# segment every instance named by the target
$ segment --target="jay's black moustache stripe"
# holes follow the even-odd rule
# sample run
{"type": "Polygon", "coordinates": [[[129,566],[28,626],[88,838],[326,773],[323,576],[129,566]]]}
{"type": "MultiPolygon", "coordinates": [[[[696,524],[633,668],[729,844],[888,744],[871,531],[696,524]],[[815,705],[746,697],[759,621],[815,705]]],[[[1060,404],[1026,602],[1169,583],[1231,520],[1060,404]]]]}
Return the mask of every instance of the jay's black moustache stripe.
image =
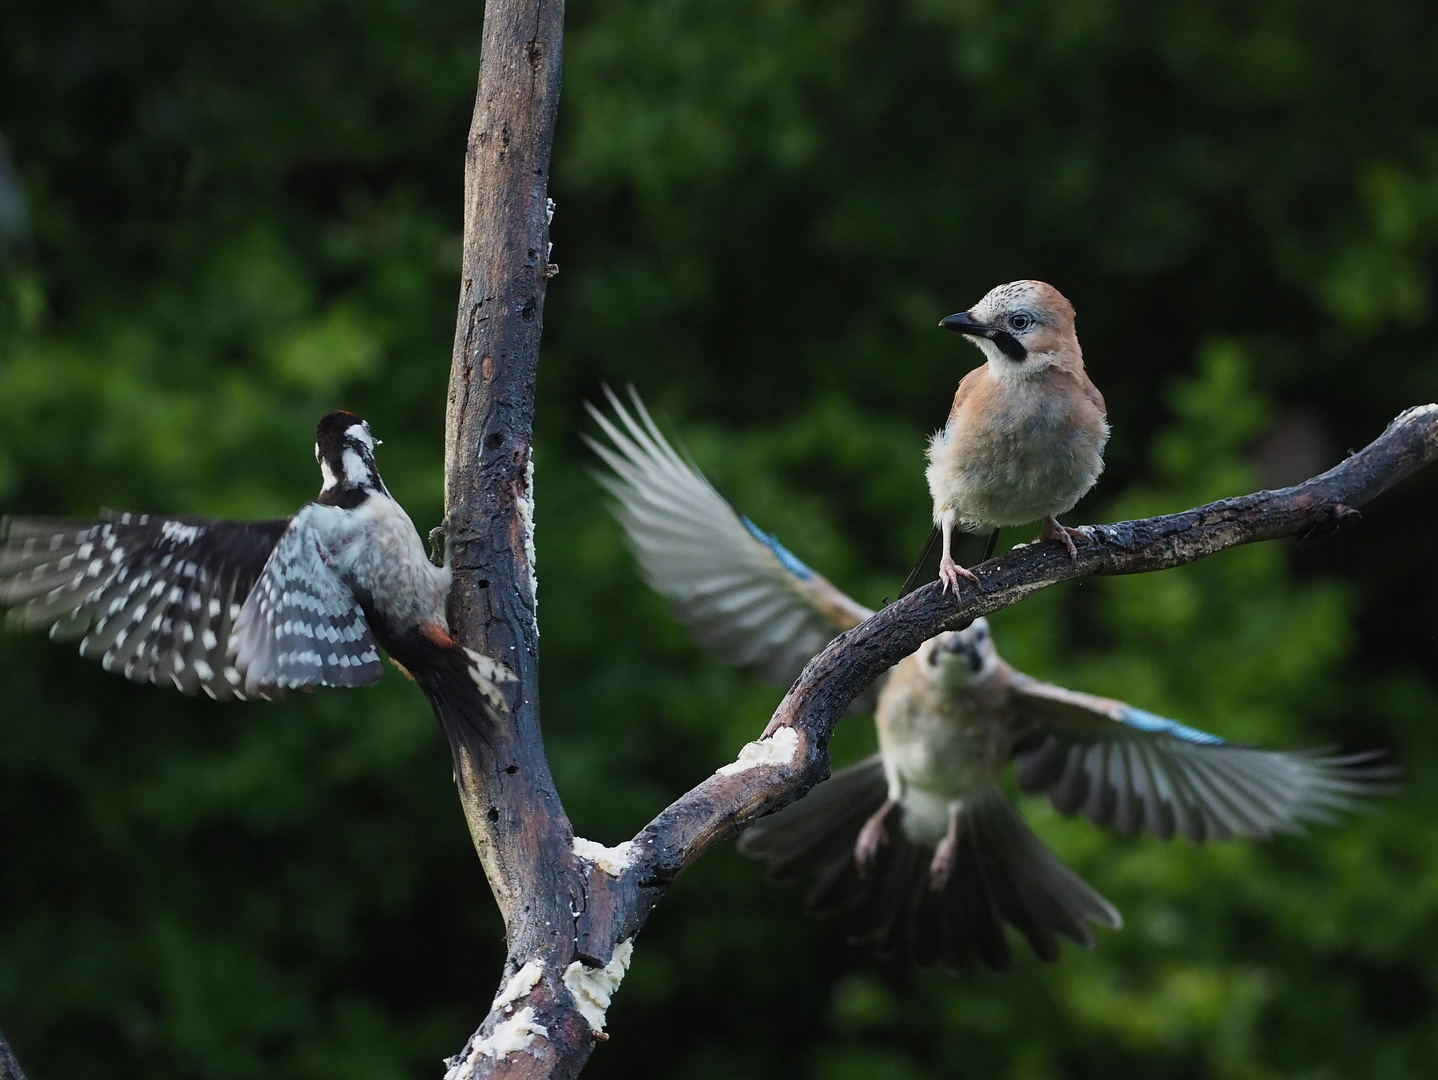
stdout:
{"type": "Polygon", "coordinates": [[[986,335],[992,340],[1006,357],[1016,362],[1022,362],[1027,359],[1028,353],[1024,346],[1015,338],[1004,330],[993,330],[986,335]]]}

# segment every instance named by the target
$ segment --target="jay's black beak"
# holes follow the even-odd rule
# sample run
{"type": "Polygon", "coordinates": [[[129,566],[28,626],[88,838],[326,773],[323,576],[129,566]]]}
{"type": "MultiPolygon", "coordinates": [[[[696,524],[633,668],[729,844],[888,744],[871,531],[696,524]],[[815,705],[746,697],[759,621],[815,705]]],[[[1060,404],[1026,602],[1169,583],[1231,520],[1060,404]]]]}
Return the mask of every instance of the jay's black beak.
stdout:
{"type": "Polygon", "coordinates": [[[939,327],[970,336],[987,338],[993,341],[1004,355],[1013,361],[1021,362],[1027,358],[1027,351],[1019,341],[1006,331],[975,321],[968,312],[959,312],[941,320],[939,327]]]}
{"type": "Polygon", "coordinates": [[[993,329],[972,319],[968,312],[960,312],[944,318],[939,324],[940,327],[956,332],[974,336],[992,337],[993,329]]]}

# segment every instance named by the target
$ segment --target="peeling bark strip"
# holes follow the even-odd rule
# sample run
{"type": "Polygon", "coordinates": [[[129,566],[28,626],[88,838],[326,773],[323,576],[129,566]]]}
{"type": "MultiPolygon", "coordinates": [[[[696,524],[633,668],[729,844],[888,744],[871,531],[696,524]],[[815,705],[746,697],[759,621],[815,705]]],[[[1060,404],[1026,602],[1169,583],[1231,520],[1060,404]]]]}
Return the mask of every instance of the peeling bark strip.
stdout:
{"type": "MultiPolygon", "coordinates": [[[[984,589],[965,588],[958,601],[930,584],[836,639],[809,663],[780,705],[763,737],[661,813],[635,839],[611,848],[574,836],[548,770],[539,725],[530,447],[535,384],[548,264],[547,178],[560,79],[563,3],[540,0],[491,0],[486,7],[482,64],[466,162],[464,264],[447,414],[447,526],[455,575],[449,614],[458,640],[507,664],[517,674],[505,729],[460,733],[452,750],[465,818],[506,924],[508,952],[502,984],[481,1027],[447,1064],[446,1080],[498,1077],[575,1077],[604,1033],[605,1012],[629,965],[634,938],[674,877],[689,863],[764,814],[800,797],[828,773],[828,737],[850,702],[881,673],[934,634],[1000,609],[1047,585],[1097,573],[1130,574],[1177,566],[1241,543],[1331,530],[1388,487],[1438,457],[1438,404],[1409,409],[1367,448],[1321,476],[1289,489],[1224,500],[1183,513],[1092,528],[1073,562],[1056,543],[1025,547],[977,567],[984,589]]],[[[0,1080],[16,1065],[0,1056],[0,1080]]]]}

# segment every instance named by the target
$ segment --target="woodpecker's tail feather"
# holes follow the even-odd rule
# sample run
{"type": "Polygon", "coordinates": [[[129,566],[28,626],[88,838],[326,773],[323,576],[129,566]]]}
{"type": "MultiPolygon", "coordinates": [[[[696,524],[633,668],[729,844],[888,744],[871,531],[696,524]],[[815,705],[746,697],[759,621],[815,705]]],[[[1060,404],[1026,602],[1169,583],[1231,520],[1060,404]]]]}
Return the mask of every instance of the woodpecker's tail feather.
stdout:
{"type": "MultiPolygon", "coordinates": [[[[996,528],[986,533],[971,533],[955,531],[952,538],[952,556],[959,565],[969,568],[992,558],[1000,531],[996,528]]],[[[898,595],[900,598],[922,586],[939,579],[939,567],[942,555],[942,531],[936,526],[931,532],[918,561],[906,579],[898,595]]]]}
{"type": "Polygon", "coordinates": [[[441,642],[431,640],[429,648],[399,650],[396,658],[411,676],[429,701],[457,761],[462,746],[473,759],[484,748],[491,745],[491,733],[505,721],[511,709],[502,687],[516,681],[516,676],[503,664],[447,638],[441,642]]]}
{"type": "Polygon", "coordinates": [[[1008,799],[995,787],[973,802],[960,816],[953,866],[942,888],[934,888],[930,869],[935,848],[908,840],[897,817],[890,819],[886,841],[863,874],[853,861],[854,845],[863,823],[883,804],[887,791],[878,755],[839,772],[801,801],[760,822],[740,839],[741,852],[767,861],[769,877],[783,882],[818,872],[804,902],[809,914],[841,916],[850,942],[871,945],[880,956],[908,955],[921,966],[940,964],[957,972],[980,960],[995,971],[1006,969],[1011,959],[1004,924],[1015,926],[1042,960],[1053,961],[1058,955],[1057,934],[1090,948],[1095,944],[1090,922],[1115,928],[1122,925],[1118,911],[1057,858],[1024,823],[1008,799]]]}

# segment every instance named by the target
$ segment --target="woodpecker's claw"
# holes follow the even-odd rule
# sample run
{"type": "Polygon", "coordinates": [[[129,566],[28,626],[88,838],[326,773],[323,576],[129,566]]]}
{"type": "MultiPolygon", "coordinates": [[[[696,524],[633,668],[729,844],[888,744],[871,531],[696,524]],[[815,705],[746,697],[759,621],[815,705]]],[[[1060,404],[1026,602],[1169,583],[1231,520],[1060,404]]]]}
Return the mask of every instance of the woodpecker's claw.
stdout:
{"type": "Polygon", "coordinates": [[[446,566],[447,554],[447,526],[443,523],[430,530],[428,537],[430,548],[429,557],[432,564],[438,567],[446,566]]]}

